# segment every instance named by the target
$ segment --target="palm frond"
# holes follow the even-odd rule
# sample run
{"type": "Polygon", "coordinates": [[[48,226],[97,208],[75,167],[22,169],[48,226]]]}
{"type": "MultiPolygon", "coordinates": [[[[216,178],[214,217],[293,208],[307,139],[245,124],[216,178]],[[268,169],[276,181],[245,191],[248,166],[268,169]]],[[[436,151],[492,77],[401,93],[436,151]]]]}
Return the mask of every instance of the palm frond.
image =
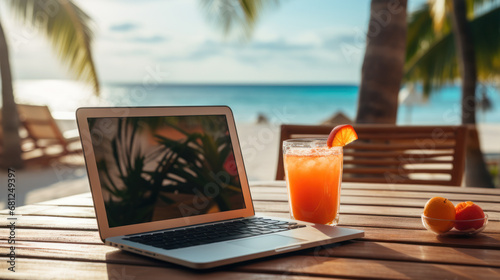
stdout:
{"type": "Polygon", "coordinates": [[[407,48],[405,68],[405,81],[415,82],[416,81],[422,82],[424,95],[429,95],[431,91],[438,89],[447,82],[452,82],[458,74],[458,70],[453,39],[450,28],[449,17],[445,17],[445,22],[440,24],[441,30],[436,33],[431,5],[425,4],[409,16],[407,43],[407,48]]]}
{"type": "Polygon", "coordinates": [[[99,95],[99,82],[92,56],[91,45],[93,39],[92,22],[90,17],[82,10],[70,0],[9,0],[8,2],[14,13],[18,19],[44,34],[51,42],[53,47],[62,61],[67,64],[69,68],[75,75],[77,79],[84,81],[92,85],[96,94],[99,95]]]}
{"type": "MultiPolygon", "coordinates": [[[[428,94],[446,84],[456,81],[460,76],[459,72],[453,33],[449,31],[439,37],[429,25],[430,11],[425,5],[410,16],[408,32],[407,53],[405,67],[405,81],[422,82],[423,86],[424,94],[428,94]]],[[[474,38],[474,42],[479,81],[486,81],[493,78],[498,78],[500,74],[500,7],[492,5],[490,10],[477,14],[470,24],[474,38]]],[[[476,4],[480,4],[489,1],[481,0],[475,0],[476,4]]]]}
{"type": "Polygon", "coordinates": [[[221,29],[227,37],[235,28],[242,30],[244,38],[248,39],[252,36],[255,25],[260,16],[262,11],[268,6],[277,5],[278,1],[276,0],[202,0],[201,3],[202,8],[206,11],[207,18],[221,29]]]}
{"type": "Polygon", "coordinates": [[[500,6],[498,6],[476,17],[471,23],[472,34],[474,34],[474,42],[478,74],[478,78],[483,81],[487,80],[493,77],[499,78],[500,76],[500,6]]]}
{"type": "Polygon", "coordinates": [[[447,83],[452,82],[459,76],[458,66],[453,36],[452,32],[448,34],[442,37],[427,48],[419,52],[405,64],[405,80],[410,81],[420,81],[423,85],[423,91],[426,96],[432,92],[447,83]]]}
{"type": "Polygon", "coordinates": [[[428,4],[424,4],[418,9],[409,16],[409,19],[407,33],[407,39],[406,60],[408,60],[416,55],[417,52],[424,46],[435,40],[435,33],[433,27],[432,18],[430,12],[430,8],[428,4]]]}

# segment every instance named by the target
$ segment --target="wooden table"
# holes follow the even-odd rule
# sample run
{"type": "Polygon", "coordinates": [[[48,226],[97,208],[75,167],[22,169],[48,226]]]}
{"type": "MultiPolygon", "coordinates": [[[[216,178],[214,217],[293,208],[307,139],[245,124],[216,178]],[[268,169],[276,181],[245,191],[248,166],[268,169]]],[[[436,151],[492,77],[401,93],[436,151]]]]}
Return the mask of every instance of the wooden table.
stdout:
{"type": "MultiPolygon", "coordinates": [[[[197,272],[178,266],[121,251],[103,244],[99,238],[91,198],[89,193],[54,200],[18,208],[15,213],[24,215],[17,220],[16,239],[16,273],[9,272],[6,256],[9,250],[7,220],[7,211],[1,211],[0,246],[0,278],[25,279],[64,279],[77,278],[100,279],[296,279],[349,278],[396,279],[500,279],[500,189],[489,189],[427,186],[404,186],[377,184],[343,183],[340,221],[342,225],[366,231],[364,238],[326,247],[322,247],[243,263],[203,272],[197,272]],[[420,217],[425,202],[432,196],[445,196],[455,203],[468,200],[478,203],[489,215],[490,221],[484,232],[473,238],[438,237],[423,228],[420,217]]],[[[284,182],[255,182],[251,187],[256,209],[268,215],[288,217],[287,197],[284,182]]]]}

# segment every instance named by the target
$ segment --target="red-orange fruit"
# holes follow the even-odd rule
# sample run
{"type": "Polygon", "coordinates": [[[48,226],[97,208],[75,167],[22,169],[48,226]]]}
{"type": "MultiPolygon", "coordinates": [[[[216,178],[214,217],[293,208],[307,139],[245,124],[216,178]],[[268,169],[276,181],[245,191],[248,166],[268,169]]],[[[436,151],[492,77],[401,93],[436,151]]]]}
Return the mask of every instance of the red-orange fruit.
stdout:
{"type": "Polygon", "coordinates": [[[459,230],[465,230],[473,228],[474,229],[478,229],[482,227],[484,223],[484,219],[485,215],[482,209],[476,204],[470,201],[465,202],[461,202],[455,206],[456,213],[455,217],[456,221],[455,224],[455,228],[459,230]],[[476,220],[474,221],[469,221],[465,222],[465,220],[476,220]]]}

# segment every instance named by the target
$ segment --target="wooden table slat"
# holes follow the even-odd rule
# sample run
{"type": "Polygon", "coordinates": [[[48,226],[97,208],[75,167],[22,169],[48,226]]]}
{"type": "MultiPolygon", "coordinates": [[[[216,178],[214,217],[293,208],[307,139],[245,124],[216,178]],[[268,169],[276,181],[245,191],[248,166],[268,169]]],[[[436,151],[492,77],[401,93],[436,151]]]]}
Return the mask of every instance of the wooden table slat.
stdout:
{"type": "MultiPolygon", "coordinates": [[[[265,274],[276,277],[283,277],[296,274],[300,275],[338,277],[381,279],[444,279],[451,276],[463,278],[478,279],[497,279],[500,275],[500,269],[487,267],[476,266],[472,269],[468,266],[434,263],[423,263],[408,261],[392,261],[368,259],[359,259],[316,256],[303,256],[286,255],[279,257],[272,257],[230,266],[231,270],[217,269],[205,273],[201,273],[169,265],[163,266],[149,266],[116,264],[111,262],[93,262],[19,258],[16,272],[12,279],[24,276],[26,271],[34,271],[30,275],[36,274],[51,279],[63,276],[67,279],[79,273],[91,273],[84,275],[93,279],[113,276],[122,278],[127,277],[142,277],[147,274],[148,279],[167,275],[173,279],[184,279],[178,277],[191,277],[185,279],[236,279],[227,277],[238,277],[237,273],[246,272],[250,275],[239,275],[239,277],[252,277],[259,274],[265,274]],[[86,271],[85,268],[91,268],[92,271],[86,271]]],[[[7,264],[5,258],[0,258],[0,273],[7,274],[7,264]]]]}
{"type": "MultiPolygon", "coordinates": [[[[340,209],[340,215],[347,214],[374,215],[381,216],[404,217],[409,217],[420,218],[423,208],[410,208],[404,207],[382,206],[375,206],[353,205],[345,205],[341,204],[340,209]]],[[[261,211],[270,212],[276,212],[289,213],[289,208],[288,203],[284,202],[255,201],[253,206],[261,211]]],[[[500,212],[486,212],[489,217],[490,222],[496,221],[500,221],[500,212]]]]}
{"type": "MultiPolygon", "coordinates": [[[[97,230],[97,222],[95,218],[78,218],[62,217],[40,216],[22,216],[17,218],[16,225],[18,229],[26,228],[53,229],[67,229],[90,230],[97,230]]],[[[1,224],[0,228],[5,228],[9,226],[6,224],[1,224]]]]}
{"type": "MultiPolygon", "coordinates": [[[[98,244],[102,245],[103,243],[100,238],[97,230],[92,231],[88,230],[62,229],[37,229],[23,228],[16,231],[16,241],[39,241],[68,243],[81,244],[98,244]]],[[[7,240],[9,235],[10,229],[4,228],[0,228],[0,240],[7,240]]]]}
{"type": "MultiPolygon", "coordinates": [[[[356,205],[379,206],[391,206],[415,208],[420,208],[422,211],[428,199],[424,198],[403,198],[399,199],[380,197],[370,197],[343,195],[341,197],[341,205],[356,205]]],[[[275,194],[252,192],[252,199],[255,201],[284,202],[288,205],[288,195],[285,193],[275,194]]],[[[500,203],[494,202],[479,202],[478,205],[480,205],[483,210],[487,212],[500,212],[500,203]]],[[[450,200],[455,204],[462,201],[450,200]]]]}
{"type": "MultiPolygon", "coordinates": [[[[500,196],[485,194],[450,193],[440,192],[429,193],[427,192],[407,191],[389,190],[371,190],[341,189],[341,195],[368,197],[404,198],[409,198],[413,199],[416,198],[429,199],[435,196],[445,197],[453,201],[463,201],[486,202],[500,202],[500,196]]],[[[286,189],[274,187],[270,189],[267,189],[263,188],[256,188],[252,189],[252,193],[266,193],[270,195],[275,194],[286,194],[286,189]]]]}
{"type": "MultiPolygon", "coordinates": [[[[456,193],[477,194],[481,195],[488,194],[496,196],[500,196],[500,192],[499,189],[482,188],[464,187],[448,186],[418,185],[404,184],[406,185],[398,184],[363,183],[347,182],[342,182],[342,189],[373,190],[383,190],[406,191],[411,191],[429,193],[437,192],[448,193],[456,193]]],[[[282,180],[276,181],[261,181],[249,182],[251,189],[266,189],[270,190],[280,188],[286,188],[286,182],[282,180]]]]}
{"type": "MultiPolygon", "coordinates": [[[[396,231],[393,229],[365,227],[351,227],[365,231],[365,236],[362,240],[381,242],[388,242],[408,244],[413,244],[437,246],[453,246],[458,247],[481,248],[500,249],[500,233],[482,233],[473,238],[438,237],[430,232],[423,230],[401,229],[396,231]]],[[[64,243],[103,245],[97,231],[65,230],[26,229],[25,229],[16,232],[16,240],[24,242],[41,242],[64,243]]],[[[8,233],[8,229],[0,229],[0,240],[7,240],[8,233]]]]}
{"type": "MultiPolygon", "coordinates": [[[[125,280],[146,279],[168,279],[189,280],[196,279],[200,280],[209,279],[231,280],[238,279],[276,279],[276,274],[260,273],[254,270],[250,272],[218,271],[210,271],[202,273],[178,267],[148,266],[116,264],[112,263],[96,262],[87,262],[54,260],[32,259],[19,259],[17,264],[15,274],[7,270],[7,264],[4,258],[0,258],[0,279],[60,279],[64,280],[71,279],[116,279],[125,280]]],[[[287,280],[306,279],[328,279],[324,278],[289,275],[278,275],[283,279],[287,280]]]]}
{"type": "MultiPolygon", "coordinates": [[[[95,213],[93,208],[89,207],[52,206],[45,205],[31,205],[21,207],[15,212],[19,215],[26,216],[44,216],[82,218],[95,218],[95,213]]],[[[374,205],[351,205],[341,203],[340,214],[363,214],[387,216],[410,217],[419,217],[423,210],[423,207],[404,207],[396,206],[374,205]]],[[[261,211],[270,212],[274,212],[289,213],[289,208],[288,204],[285,200],[280,202],[274,201],[263,201],[255,199],[254,202],[254,207],[261,211]]],[[[490,221],[500,221],[500,212],[496,211],[487,211],[485,208],[485,212],[488,213],[490,221]]],[[[0,214],[7,214],[6,210],[2,210],[0,214]]]]}
{"type": "MultiPolygon", "coordinates": [[[[424,207],[416,206],[418,207],[402,206],[405,203],[398,200],[401,204],[394,206],[390,205],[374,205],[369,202],[370,205],[357,204],[353,205],[346,203],[346,195],[341,200],[340,214],[359,214],[368,213],[371,215],[408,217],[420,217],[424,207]]],[[[95,213],[93,207],[78,207],[62,206],[40,205],[30,205],[26,206],[20,207],[16,210],[17,214],[25,216],[47,216],[62,217],[85,218],[95,218],[95,213]]],[[[272,201],[260,200],[258,194],[254,202],[254,206],[261,211],[270,212],[276,212],[289,213],[288,201],[272,201]]],[[[496,211],[500,207],[500,203],[496,204],[492,203],[480,203],[480,205],[486,213],[488,213],[490,222],[495,221],[500,221],[500,211],[496,211]]],[[[9,210],[1,210],[0,214],[7,215],[9,210]]],[[[350,201],[356,201],[355,199],[350,201]]]]}
{"type": "Polygon", "coordinates": [[[372,260],[344,258],[333,258],[314,256],[289,256],[291,257],[274,258],[241,267],[242,270],[249,271],[253,270],[274,273],[299,274],[325,276],[356,278],[383,279],[498,279],[500,276],[500,269],[484,267],[474,267],[457,265],[441,264],[430,264],[414,262],[398,261],[372,260]]]}

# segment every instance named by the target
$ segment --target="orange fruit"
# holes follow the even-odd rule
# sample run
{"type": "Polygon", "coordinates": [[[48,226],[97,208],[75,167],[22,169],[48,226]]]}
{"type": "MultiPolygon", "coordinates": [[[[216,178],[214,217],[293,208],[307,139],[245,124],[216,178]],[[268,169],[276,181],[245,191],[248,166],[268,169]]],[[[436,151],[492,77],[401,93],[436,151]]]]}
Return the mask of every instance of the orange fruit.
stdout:
{"type": "Polygon", "coordinates": [[[455,219],[457,220],[455,224],[455,228],[459,230],[466,230],[471,228],[478,229],[482,227],[484,223],[484,219],[485,215],[482,208],[470,201],[462,202],[456,205],[455,210],[456,208],[456,215],[455,219]],[[459,220],[476,220],[477,221],[461,222],[459,220]]]}
{"type": "Polygon", "coordinates": [[[351,125],[338,125],[331,131],[327,140],[327,146],[331,148],[333,146],[344,146],[358,139],[358,137],[354,129],[351,125]]]}
{"type": "Polygon", "coordinates": [[[440,233],[444,233],[450,230],[455,226],[453,221],[455,218],[455,208],[452,202],[445,198],[441,197],[433,197],[425,205],[423,214],[427,217],[432,219],[427,219],[426,222],[428,226],[434,231],[440,233]],[[441,220],[431,220],[433,219],[439,219],[441,220]],[[452,221],[445,221],[450,220],[452,221]]]}

